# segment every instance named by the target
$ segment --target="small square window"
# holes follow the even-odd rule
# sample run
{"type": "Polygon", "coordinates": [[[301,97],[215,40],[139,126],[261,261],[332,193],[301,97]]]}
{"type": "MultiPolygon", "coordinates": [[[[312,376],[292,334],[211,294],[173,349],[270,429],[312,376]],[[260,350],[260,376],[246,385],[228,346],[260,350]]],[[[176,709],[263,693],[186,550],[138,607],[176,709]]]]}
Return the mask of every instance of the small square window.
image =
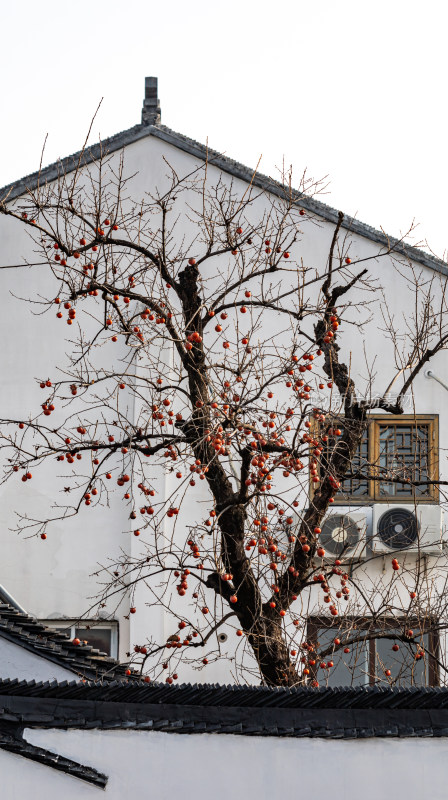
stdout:
{"type": "Polygon", "coordinates": [[[83,620],[81,624],[73,620],[42,620],[42,624],[54,631],[65,634],[71,639],[78,638],[93,648],[113,657],[118,658],[118,626],[116,622],[112,621],[103,621],[99,622],[95,620],[89,621],[83,620]]]}

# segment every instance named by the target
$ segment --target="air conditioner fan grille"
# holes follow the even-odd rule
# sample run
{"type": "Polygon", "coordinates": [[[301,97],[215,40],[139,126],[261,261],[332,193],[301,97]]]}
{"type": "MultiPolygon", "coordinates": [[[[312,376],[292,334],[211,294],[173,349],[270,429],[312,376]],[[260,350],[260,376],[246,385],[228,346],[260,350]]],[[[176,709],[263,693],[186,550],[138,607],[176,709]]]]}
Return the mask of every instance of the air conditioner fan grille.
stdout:
{"type": "Polygon", "coordinates": [[[397,550],[409,548],[417,542],[419,531],[419,524],[415,515],[410,510],[402,508],[390,509],[383,514],[378,521],[377,534],[384,544],[391,549],[397,550]]]}
{"type": "Polygon", "coordinates": [[[337,557],[349,554],[356,546],[360,540],[360,531],[358,525],[350,516],[335,514],[327,518],[324,522],[320,536],[320,540],[323,546],[328,552],[337,557]]]}

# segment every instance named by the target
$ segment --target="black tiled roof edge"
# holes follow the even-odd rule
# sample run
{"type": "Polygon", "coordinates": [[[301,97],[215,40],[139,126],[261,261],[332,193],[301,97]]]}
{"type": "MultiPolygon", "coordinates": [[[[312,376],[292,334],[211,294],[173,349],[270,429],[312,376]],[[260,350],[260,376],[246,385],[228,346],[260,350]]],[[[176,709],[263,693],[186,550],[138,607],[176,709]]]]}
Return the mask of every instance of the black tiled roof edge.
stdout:
{"type": "Polygon", "coordinates": [[[11,727],[9,730],[0,724],[0,749],[19,755],[27,759],[37,762],[85,781],[103,789],[105,788],[108,780],[107,776],[93,768],[67,758],[50,751],[31,744],[24,739],[20,729],[11,727]]]}
{"type": "Polygon", "coordinates": [[[223,708],[332,709],[442,710],[448,712],[448,688],[428,687],[392,688],[379,686],[367,687],[322,687],[318,689],[303,687],[288,688],[278,687],[225,685],[215,684],[176,684],[132,682],[113,680],[106,684],[96,681],[53,681],[41,682],[5,679],[0,681],[0,696],[3,700],[7,697],[38,698],[55,700],[86,701],[148,705],[217,707],[223,708]]]}
{"type": "MultiPolygon", "coordinates": [[[[35,189],[38,185],[56,180],[60,175],[74,171],[79,164],[86,165],[98,159],[102,155],[114,152],[147,136],[153,136],[203,161],[207,160],[216,167],[229,174],[277,196],[284,196],[285,192],[290,193],[289,188],[261,173],[256,173],[244,165],[160,124],[155,125],[137,125],[106,139],[99,144],[87,147],[83,153],[81,151],[61,159],[38,172],[33,173],[0,189],[0,202],[12,201],[25,193],[27,189],[35,189]]],[[[448,264],[418,248],[403,244],[396,237],[392,237],[352,217],[345,216],[343,223],[344,228],[387,248],[394,244],[395,252],[448,277],[448,264]]],[[[329,222],[336,223],[338,219],[338,211],[330,206],[297,191],[293,191],[293,197],[305,210],[329,222]]]]}
{"type": "MultiPolygon", "coordinates": [[[[73,672],[76,676],[92,680],[113,681],[120,677],[124,679],[127,667],[108,655],[87,645],[75,645],[66,634],[50,629],[31,616],[6,603],[0,602],[0,636],[30,651],[39,656],[73,672]]],[[[132,681],[141,680],[137,676],[132,675],[125,678],[132,681]]]]}
{"type": "Polygon", "coordinates": [[[284,690],[253,688],[248,695],[246,687],[181,686],[175,689],[158,685],[140,691],[119,683],[107,686],[60,683],[46,684],[4,681],[0,685],[0,725],[8,725],[21,730],[26,728],[125,729],[166,731],[172,733],[211,733],[270,736],[340,738],[345,739],[379,737],[448,737],[448,692],[444,690],[382,690],[377,692],[368,689],[312,690],[284,690]],[[224,702],[233,692],[235,703],[224,702]],[[427,702],[416,705],[418,695],[427,702]],[[285,698],[294,698],[296,702],[285,704],[285,698]]]}

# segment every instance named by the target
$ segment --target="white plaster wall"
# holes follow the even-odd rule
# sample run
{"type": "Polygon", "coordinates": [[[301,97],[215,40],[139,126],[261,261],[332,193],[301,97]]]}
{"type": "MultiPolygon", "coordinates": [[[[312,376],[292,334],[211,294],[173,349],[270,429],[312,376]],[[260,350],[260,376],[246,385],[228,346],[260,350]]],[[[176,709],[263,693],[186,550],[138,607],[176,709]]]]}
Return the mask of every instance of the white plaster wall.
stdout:
{"type": "Polygon", "coordinates": [[[55,680],[60,681],[66,680],[71,681],[78,680],[77,676],[74,672],[59,666],[46,658],[38,656],[22,647],[11,642],[0,636],[0,679],[15,679],[31,681],[51,681],[55,680]]]}
{"type": "MultiPolygon", "coordinates": [[[[0,487],[0,581],[32,613],[42,618],[65,616],[74,617],[86,612],[100,589],[95,572],[100,564],[115,558],[123,551],[137,555],[142,544],[129,533],[129,509],[116,499],[111,501],[111,507],[82,509],[77,517],[54,525],[45,542],[11,534],[17,508],[35,517],[61,498],[55,488],[64,486],[63,476],[55,483],[53,467],[47,465],[35,471],[34,480],[23,485],[19,478],[0,487]]],[[[31,307],[17,298],[45,295],[45,277],[38,267],[16,271],[1,270],[0,275],[0,338],[6,345],[0,351],[0,367],[4,387],[0,416],[26,416],[42,402],[42,396],[33,379],[52,373],[54,363],[64,364],[64,354],[69,348],[65,340],[70,330],[52,314],[35,317],[31,307]]],[[[128,185],[128,194],[137,200],[154,187],[162,188],[167,182],[166,158],[180,175],[189,173],[195,160],[190,156],[150,136],[127,147],[125,155],[125,175],[137,174],[128,185]]],[[[365,353],[376,374],[376,389],[380,392],[388,385],[393,369],[390,345],[380,331],[384,324],[374,304],[372,321],[364,336],[348,326],[342,328],[342,356],[351,361],[352,373],[366,376],[365,353]]],[[[133,600],[139,611],[128,620],[129,598],[118,605],[111,600],[102,612],[117,619],[120,626],[120,653],[122,657],[136,643],[142,643],[153,631],[163,636],[173,632],[161,612],[145,608],[145,586],[139,585],[133,600]]],[[[421,376],[415,382],[414,399],[416,413],[438,413],[440,418],[441,471],[446,473],[448,445],[446,390],[421,376]]],[[[371,272],[385,289],[389,309],[401,327],[403,314],[409,313],[412,297],[402,278],[398,276],[388,258],[368,262],[371,272]]],[[[292,257],[302,258],[305,266],[325,265],[334,226],[324,222],[318,227],[305,219],[302,239],[291,251],[292,257]]],[[[12,220],[0,218],[0,264],[13,264],[34,256],[27,231],[12,220]]],[[[205,482],[187,500],[179,524],[198,517],[198,501],[208,503],[205,482]]],[[[351,259],[374,256],[378,251],[377,244],[357,236],[352,236],[351,259]]],[[[203,680],[231,680],[228,663],[217,661],[200,674],[203,680]]],[[[442,353],[434,361],[432,369],[446,379],[446,356],[442,353]]],[[[159,491],[166,496],[172,488],[172,478],[158,474],[159,491]]],[[[440,278],[418,264],[416,270],[439,283],[440,278]]],[[[197,679],[198,673],[187,669],[182,672],[182,680],[197,679]]],[[[192,233],[187,224],[178,227],[179,239],[192,233]]],[[[270,198],[262,197],[257,201],[258,211],[268,207],[270,198]]],[[[212,185],[219,171],[209,165],[208,178],[212,185]]],[[[226,266],[213,263],[213,281],[226,266]]],[[[242,181],[234,180],[234,190],[246,188],[242,181]]],[[[229,652],[234,649],[234,636],[228,644],[229,652]]],[[[112,164],[120,157],[115,154],[112,164]]]]}
{"type": "MultiPolygon", "coordinates": [[[[31,742],[93,767],[110,776],[104,795],[110,800],[120,800],[124,797],[143,797],[147,800],[170,800],[178,795],[187,800],[246,800],[252,798],[275,800],[282,797],[303,798],[315,796],[344,800],[348,797],[365,800],[420,800],[426,798],[445,800],[448,775],[447,759],[448,739],[373,739],[353,741],[248,737],[229,735],[182,735],[150,732],[52,731],[25,730],[24,735],[31,742]]],[[[8,800],[20,800],[31,795],[38,800],[73,800],[93,800],[102,796],[100,790],[74,778],[0,750],[0,771],[3,797],[8,800]]]]}

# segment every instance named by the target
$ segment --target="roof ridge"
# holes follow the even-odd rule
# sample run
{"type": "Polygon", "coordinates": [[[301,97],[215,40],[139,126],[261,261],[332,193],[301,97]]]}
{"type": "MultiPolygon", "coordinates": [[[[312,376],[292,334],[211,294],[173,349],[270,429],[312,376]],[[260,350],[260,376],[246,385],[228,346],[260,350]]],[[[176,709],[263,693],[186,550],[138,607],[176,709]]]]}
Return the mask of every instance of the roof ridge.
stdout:
{"type": "MultiPolygon", "coordinates": [[[[161,124],[147,125],[137,124],[130,128],[113,135],[98,143],[56,161],[42,169],[0,188],[0,202],[9,202],[21,196],[29,189],[35,189],[41,181],[45,183],[57,179],[61,173],[66,173],[76,170],[79,164],[86,165],[93,162],[103,154],[110,154],[147,136],[154,136],[202,160],[206,160],[226,172],[273,194],[280,195],[287,191],[290,195],[290,189],[274,179],[253,170],[233,159],[161,124]]],[[[448,264],[441,259],[416,247],[403,243],[401,239],[387,234],[350,216],[345,216],[342,225],[345,229],[386,247],[395,246],[395,252],[448,277],[448,264]]],[[[292,190],[293,197],[304,209],[329,222],[336,223],[338,219],[338,210],[297,190],[292,190]]]]}

